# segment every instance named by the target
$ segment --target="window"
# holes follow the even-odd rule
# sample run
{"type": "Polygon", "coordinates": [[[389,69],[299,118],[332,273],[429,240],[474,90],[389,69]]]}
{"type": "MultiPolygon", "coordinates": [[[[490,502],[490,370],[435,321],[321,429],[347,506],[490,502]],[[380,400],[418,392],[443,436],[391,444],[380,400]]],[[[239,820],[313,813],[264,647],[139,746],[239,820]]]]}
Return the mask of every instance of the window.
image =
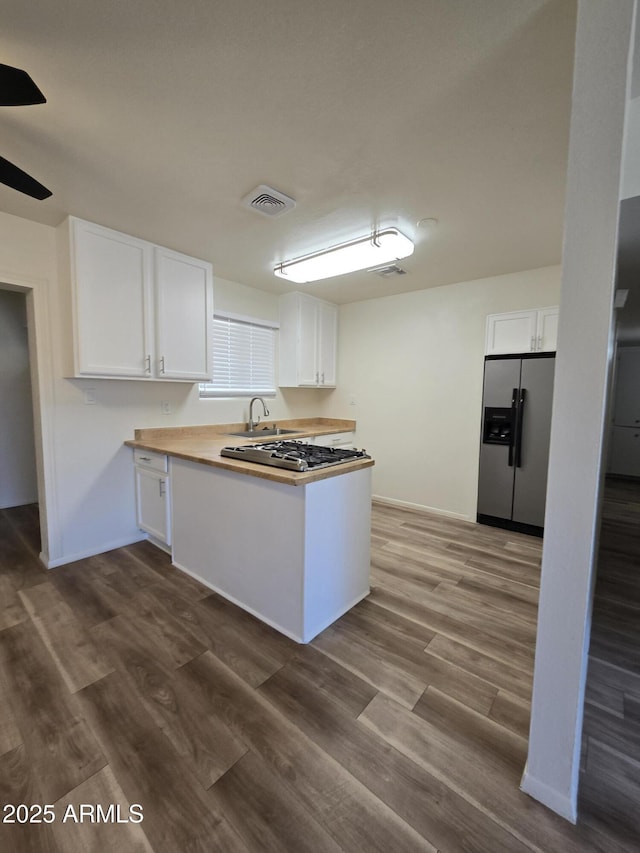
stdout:
{"type": "Polygon", "coordinates": [[[274,360],[276,323],[237,315],[219,312],[214,315],[213,326],[213,373],[211,382],[200,384],[200,397],[218,397],[264,395],[275,395],[275,377],[274,360]]]}

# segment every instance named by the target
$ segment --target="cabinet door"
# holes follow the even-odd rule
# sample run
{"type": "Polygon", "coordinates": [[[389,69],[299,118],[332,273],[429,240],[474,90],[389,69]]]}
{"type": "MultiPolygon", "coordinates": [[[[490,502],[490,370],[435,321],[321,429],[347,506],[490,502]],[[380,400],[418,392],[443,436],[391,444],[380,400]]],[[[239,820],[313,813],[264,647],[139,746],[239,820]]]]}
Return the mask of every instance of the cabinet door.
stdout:
{"type": "Polygon", "coordinates": [[[321,302],[318,307],[318,318],[319,324],[318,339],[319,355],[318,353],[319,384],[330,387],[336,385],[337,320],[338,313],[335,305],[321,302]]]}
{"type": "Polygon", "coordinates": [[[150,309],[151,285],[151,248],[146,242],[87,222],[72,220],[71,245],[74,320],[75,328],[75,367],[76,375],[150,377],[152,356],[150,331],[152,319],[150,309]]]}
{"type": "Polygon", "coordinates": [[[612,431],[609,458],[609,473],[628,476],[640,476],[640,429],[634,428],[613,426],[612,431]]]}
{"type": "Polygon", "coordinates": [[[536,311],[522,311],[491,315],[487,316],[487,325],[485,354],[489,355],[528,352],[535,350],[536,340],[536,311]]]}
{"type": "Polygon", "coordinates": [[[158,378],[189,381],[208,381],[211,377],[212,362],[211,347],[213,316],[212,270],[210,264],[157,246],[154,251],[155,268],[156,344],[156,362],[155,371],[158,378]]]}
{"type": "Polygon", "coordinates": [[[614,421],[617,426],[626,426],[638,428],[640,424],[640,348],[633,347],[618,349],[614,410],[614,421]]]}
{"type": "Polygon", "coordinates": [[[537,312],[536,347],[537,351],[555,352],[557,348],[557,343],[558,321],[559,311],[558,307],[543,308],[537,312]]]}
{"type": "Polygon", "coordinates": [[[170,501],[168,490],[169,478],[164,475],[137,467],[135,471],[136,477],[136,501],[137,523],[140,528],[167,545],[171,544],[170,501]]]}
{"type": "Polygon", "coordinates": [[[297,345],[297,368],[298,386],[318,386],[320,370],[318,359],[318,322],[319,302],[314,298],[299,293],[298,314],[297,345]]]}

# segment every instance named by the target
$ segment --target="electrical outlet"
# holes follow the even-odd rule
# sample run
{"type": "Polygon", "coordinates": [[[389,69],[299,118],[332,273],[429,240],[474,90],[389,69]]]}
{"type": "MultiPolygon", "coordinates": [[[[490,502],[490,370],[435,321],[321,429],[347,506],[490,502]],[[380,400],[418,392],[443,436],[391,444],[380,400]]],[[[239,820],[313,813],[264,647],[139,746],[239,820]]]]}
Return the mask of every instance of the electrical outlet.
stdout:
{"type": "Polygon", "coordinates": [[[351,406],[355,406],[356,404],[356,400],[355,395],[351,394],[349,398],[349,405],[351,406]]]}
{"type": "Polygon", "coordinates": [[[171,405],[169,401],[162,401],[161,404],[161,408],[162,414],[167,415],[171,414],[171,405]]]}
{"type": "Polygon", "coordinates": [[[95,393],[95,389],[91,388],[92,389],[86,389],[83,394],[83,400],[85,405],[95,405],[97,401],[95,393]]]}

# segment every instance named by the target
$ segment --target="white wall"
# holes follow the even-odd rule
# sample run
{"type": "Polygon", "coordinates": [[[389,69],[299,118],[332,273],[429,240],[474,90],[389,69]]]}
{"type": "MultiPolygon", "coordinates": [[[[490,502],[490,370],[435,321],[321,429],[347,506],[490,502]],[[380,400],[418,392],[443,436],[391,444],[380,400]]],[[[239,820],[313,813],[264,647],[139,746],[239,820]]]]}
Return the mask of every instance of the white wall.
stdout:
{"type": "Polygon", "coordinates": [[[602,476],[602,452],[612,347],[612,317],[623,138],[631,37],[633,30],[634,0],[603,3],[598,0],[580,0],[578,14],[559,329],[551,440],[546,519],[528,762],[522,788],[571,820],[576,818],[582,720],[602,476]]]}
{"type": "Polygon", "coordinates": [[[26,295],[0,288],[0,508],[17,506],[37,501],[37,488],[34,434],[27,324],[26,295]]]}
{"type": "MultiPolygon", "coordinates": [[[[199,400],[197,385],[177,383],[70,379],[64,377],[71,337],[70,320],[64,283],[58,280],[56,229],[0,213],[0,279],[29,288],[32,284],[40,305],[49,304],[48,328],[39,336],[37,359],[43,373],[50,372],[49,390],[39,388],[39,398],[43,408],[46,480],[49,523],[42,552],[50,567],[135,540],[141,535],[135,524],[133,474],[130,449],[123,447],[123,441],[133,437],[134,429],[143,427],[245,421],[248,416],[248,399],[199,400]],[[83,392],[89,388],[95,389],[96,405],[85,405],[83,392]],[[169,416],[161,414],[161,401],[168,401],[172,411],[169,416]]],[[[277,297],[236,283],[214,279],[216,305],[227,310],[272,319],[277,319],[277,297]]],[[[318,399],[313,390],[292,390],[269,401],[272,418],[303,417],[318,414],[318,399]]]]}
{"type": "Polygon", "coordinates": [[[555,305],[559,299],[560,267],[546,268],[435,288],[340,306],[338,389],[325,403],[321,414],[357,418],[357,445],[365,448],[377,459],[373,474],[373,493],[384,498],[432,508],[475,520],[476,507],[486,315],[494,313],[555,305]]]}

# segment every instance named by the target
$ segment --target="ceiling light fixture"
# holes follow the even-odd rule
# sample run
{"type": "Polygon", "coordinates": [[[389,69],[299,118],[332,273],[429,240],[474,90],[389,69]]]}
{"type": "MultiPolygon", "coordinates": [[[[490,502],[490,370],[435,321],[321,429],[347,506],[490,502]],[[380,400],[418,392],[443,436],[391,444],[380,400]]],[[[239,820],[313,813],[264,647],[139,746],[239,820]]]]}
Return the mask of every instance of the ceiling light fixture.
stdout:
{"type": "Polygon", "coordinates": [[[412,254],[414,250],[414,243],[395,228],[375,231],[370,235],[279,264],[274,270],[275,275],[289,281],[301,284],[378,266],[404,258],[412,254]]]}

